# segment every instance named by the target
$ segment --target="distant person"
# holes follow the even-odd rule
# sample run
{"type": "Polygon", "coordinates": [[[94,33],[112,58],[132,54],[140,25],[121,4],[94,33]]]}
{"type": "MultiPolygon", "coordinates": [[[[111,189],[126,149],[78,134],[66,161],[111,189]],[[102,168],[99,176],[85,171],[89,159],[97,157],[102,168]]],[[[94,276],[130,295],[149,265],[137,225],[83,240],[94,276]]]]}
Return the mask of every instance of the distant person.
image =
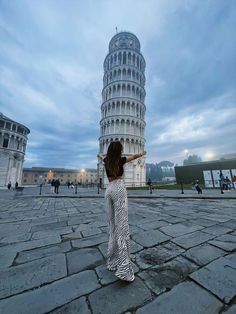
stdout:
{"type": "Polygon", "coordinates": [[[15,184],[15,189],[17,189],[18,185],[18,184],[17,180],[15,184]]]}
{"type": "Polygon", "coordinates": [[[129,242],[130,238],[128,220],[128,208],[127,191],[122,177],[124,172],[123,168],[124,164],[138,158],[143,156],[147,153],[144,152],[127,157],[121,157],[123,147],[120,141],[115,141],[110,143],[107,151],[107,155],[104,159],[101,155],[97,155],[104,163],[105,168],[109,183],[105,193],[106,206],[107,220],[108,218],[109,236],[107,258],[107,269],[115,272],[115,276],[122,280],[130,282],[134,281],[134,272],[130,261],[129,250],[130,246],[129,242]]]}
{"type": "Polygon", "coordinates": [[[196,180],[195,185],[196,191],[197,189],[198,194],[202,194],[202,190],[199,185],[199,180],[196,180]]]}
{"type": "Polygon", "coordinates": [[[71,184],[69,180],[67,183],[68,190],[70,188],[70,184],[71,184]]]}
{"type": "Polygon", "coordinates": [[[12,189],[11,188],[11,182],[10,180],[7,186],[8,190],[12,189]]]}
{"type": "Polygon", "coordinates": [[[55,191],[55,182],[54,178],[51,182],[51,193],[54,193],[55,191]]]}
{"type": "Polygon", "coordinates": [[[232,179],[233,188],[236,189],[236,176],[234,175],[232,179]]]}
{"type": "Polygon", "coordinates": [[[221,194],[224,194],[223,189],[224,191],[224,181],[225,179],[223,174],[221,170],[220,169],[219,180],[221,190],[221,194]]]}
{"type": "Polygon", "coordinates": [[[226,176],[225,181],[225,183],[227,191],[231,190],[231,182],[229,178],[227,177],[229,176],[226,176]]]}
{"type": "Polygon", "coordinates": [[[59,193],[59,189],[60,183],[59,179],[56,179],[54,184],[55,188],[54,190],[57,195],[59,193]]]}
{"type": "Polygon", "coordinates": [[[149,187],[150,192],[152,193],[152,182],[150,178],[149,177],[147,184],[149,187]]]}

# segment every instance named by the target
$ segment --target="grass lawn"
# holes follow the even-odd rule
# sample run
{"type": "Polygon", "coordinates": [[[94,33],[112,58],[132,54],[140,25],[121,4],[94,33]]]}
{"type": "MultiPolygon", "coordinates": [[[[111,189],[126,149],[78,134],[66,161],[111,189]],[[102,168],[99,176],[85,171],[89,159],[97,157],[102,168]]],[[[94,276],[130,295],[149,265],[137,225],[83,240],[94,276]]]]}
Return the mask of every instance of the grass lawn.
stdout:
{"type": "MultiPolygon", "coordinates": [[[[181,190],[181,188],[180,184],[166,184],[160,183],[162,184],[153,185],[153,189],[158,189],[175,190],[181,190]]],[[[127,187],[128,190],[147,190],[150,188],[147,186],[144,186],[140,187],[127,187]]],[[[183,184],[183,189],[191,190],[192,186],[191,184],[183,184]]]]}

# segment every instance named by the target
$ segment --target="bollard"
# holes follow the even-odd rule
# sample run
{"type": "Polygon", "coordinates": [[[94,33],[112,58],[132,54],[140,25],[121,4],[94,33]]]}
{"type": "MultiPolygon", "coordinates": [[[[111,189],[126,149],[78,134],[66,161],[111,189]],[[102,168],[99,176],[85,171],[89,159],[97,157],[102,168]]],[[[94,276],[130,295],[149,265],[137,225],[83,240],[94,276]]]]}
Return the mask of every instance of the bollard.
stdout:
{"type": "Polygon", "coordinates": [[[42,184],[40,184],[40,188],[39,195],[43,194],[42,193],[42,184]]]}
{"type": "Polygon", "coordinates": [[[181,194],[184,194],[183,188],[183,184],[184,183],[180,182],[181,186],[181,194]]]}
{"type": "Polygon", "coordinates": [[[100,192],[99,190],[100,184],[98,182],[97,186],[98,190],[97,189],[97,194],[101,193],[100,192]]]}
{"type": "Polygon", "coordinates": [[[77,190],[78,184],[75,184],[75,194],[77,194],[77,190]]]}

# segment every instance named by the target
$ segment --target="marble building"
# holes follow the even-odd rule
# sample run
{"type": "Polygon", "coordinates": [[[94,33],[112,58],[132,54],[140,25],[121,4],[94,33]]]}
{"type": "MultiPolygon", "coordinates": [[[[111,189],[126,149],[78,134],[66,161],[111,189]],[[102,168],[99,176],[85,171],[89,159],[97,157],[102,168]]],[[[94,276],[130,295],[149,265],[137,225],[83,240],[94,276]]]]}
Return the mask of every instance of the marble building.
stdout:
{"type": "Polygon", "coordinates": [[[13,186],[16,181],[21,184],[23,165],[26,147],[27,141],[27,137],[30,131],[27,127],[17,122],[12,120],[0,113],[0,187],[6,186],[10,180],[13,186]]]}
{"type": "MultiPolygon", "coordinates": [[[[129,32],[119,32],[111,38],[109,45],[109,51],[104,61],[104,69],[102,98],[100,128],[99,147],[99,154],[105,155],[110,142],[116,140],[120,140],[123,146],[123,155],[127,156],[139,153],[144,150],[145,142],[144,134],[145,128],[145,98],[146,94],[145,89],[145,60],[140,50],[140,43],[137,37],[133,34],[129,32]]],[[[145,156],[125,165],[124,179],[127,186],[133,186],[144,185],[146,181],[145,156]]],[[[108,183],[102,162],[98,162],[98,177],[105,187],[108,183]]]]}
{"type": "Polygon", "coordinates": [[[88,168],[74,169],[57,168],[37,167],[33,167],[31,168],[23,168],[22,184],[27,185],[37,185],[43,183],[43,184],[50,183],[54,179],[59,179],[61,184],[65,184],[69,181],[70,182],[81,184],[97,184],[97,170],[88,168]]]}

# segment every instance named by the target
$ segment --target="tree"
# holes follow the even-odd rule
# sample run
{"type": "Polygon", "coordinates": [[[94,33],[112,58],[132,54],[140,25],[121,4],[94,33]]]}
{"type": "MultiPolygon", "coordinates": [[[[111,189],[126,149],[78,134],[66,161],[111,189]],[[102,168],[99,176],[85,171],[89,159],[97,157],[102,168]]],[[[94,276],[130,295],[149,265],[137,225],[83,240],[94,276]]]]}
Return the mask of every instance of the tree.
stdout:
{"type": "Polygon", "coordinates": [[[201,157],[197,155],[189,155],[188,158],[183,161],[183,165],[189,165],[199,163],[203,162],[202,161],[201,157]]]}

